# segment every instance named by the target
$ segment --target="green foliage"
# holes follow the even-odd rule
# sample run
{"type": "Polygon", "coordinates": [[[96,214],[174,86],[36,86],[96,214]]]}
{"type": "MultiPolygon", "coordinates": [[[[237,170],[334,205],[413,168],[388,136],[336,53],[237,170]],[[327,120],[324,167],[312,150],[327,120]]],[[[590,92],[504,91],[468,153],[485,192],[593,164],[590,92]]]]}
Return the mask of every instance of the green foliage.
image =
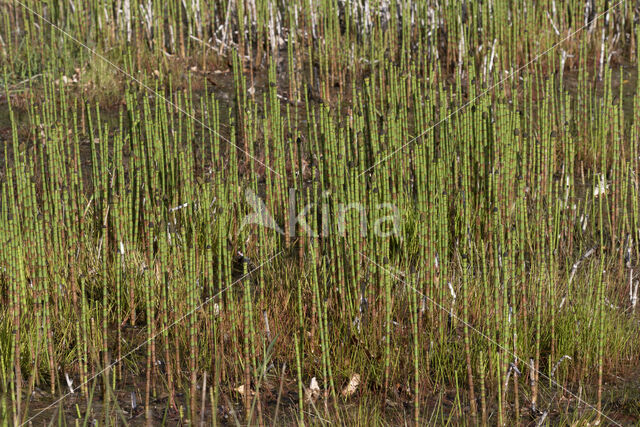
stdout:
{"type": "Polygon", "coordinates": [[[637,304],[639,244],[640,97],[638,93],[635,11],[625,5],[598,2],[585,12],[584,2],[466,2],[226,1],[94,1],[86,2],[29,1],[1,4],[0,37],[4,91],[0,101],[0,365],[0,419],[6,422],[120,422],[138,417],[166,422],[307,423],[468,423],[588,422],[638,416],[629,393],[634,363],[640,355],[637,304]],[[608,388],[607,377],[629,378],[622,388],[608,388]],[[261,205],[275,223],[259,224],[261,205]]]}

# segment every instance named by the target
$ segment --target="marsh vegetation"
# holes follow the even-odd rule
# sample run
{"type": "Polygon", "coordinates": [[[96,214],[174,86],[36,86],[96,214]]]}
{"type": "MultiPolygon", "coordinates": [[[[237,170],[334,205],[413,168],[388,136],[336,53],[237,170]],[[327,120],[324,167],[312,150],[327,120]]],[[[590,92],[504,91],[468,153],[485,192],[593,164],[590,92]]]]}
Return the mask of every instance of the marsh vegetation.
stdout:
{"type": "Polygon", "coordinates": [[[628,424],[640,422],[640,339],[638,296],[640,248],[640,102],[637,48],[640,12],[635,2],[603,0],[532,1],[260,0],[0,0],[0,416],[1,425],[435,424],[532,425],[555,424],[628,424]]]}

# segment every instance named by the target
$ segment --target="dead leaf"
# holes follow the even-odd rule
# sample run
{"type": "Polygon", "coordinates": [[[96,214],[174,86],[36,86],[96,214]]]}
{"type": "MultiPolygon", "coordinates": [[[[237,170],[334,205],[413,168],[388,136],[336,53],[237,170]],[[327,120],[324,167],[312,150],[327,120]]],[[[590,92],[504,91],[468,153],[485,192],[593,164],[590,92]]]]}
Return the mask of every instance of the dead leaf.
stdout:
{"type": "MultiPolygon", "coordinates": [[[[240,386],[234,389],[237,392],[241,395],[244,396],[245,394],[245,387],[244,385],[240,385],[240,386]]],[[[251,390],[249,390],[249,395],[252,396],[256,393],[255,392],[251,390]]]]}
{"type": "Polygon", "coordinates": [[[354,373],[346,387],[341,392],[344,397],[347,398],[354,394],[361,381],[360,375],[356,373],[354,373]]]}
{"type": "Polygon", "coordinates": [[[305,391],[305,402],[308,403],[315,403],[315,402],[319,396],[320,392],[320,388],[317,381],[316,377],[312,377],[309,387],[305,391]]]}

